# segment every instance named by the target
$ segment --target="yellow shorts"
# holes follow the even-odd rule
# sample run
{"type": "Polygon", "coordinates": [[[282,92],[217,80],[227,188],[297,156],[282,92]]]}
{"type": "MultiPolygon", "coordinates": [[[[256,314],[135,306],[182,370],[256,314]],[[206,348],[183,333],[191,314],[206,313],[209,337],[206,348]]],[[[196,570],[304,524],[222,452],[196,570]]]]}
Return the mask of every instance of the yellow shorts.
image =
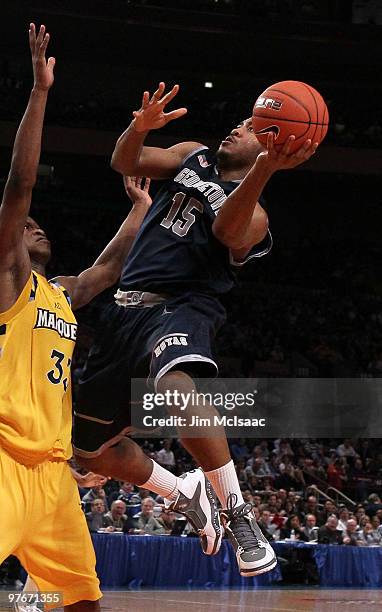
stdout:
{"type": "Polygon", "coordinates": [[[15,555],[38,586],[39,591],[63,592],[64,605],[70,605],[82,600],[97,600],[102,596],[95,570],[95,555],[85,517],[81,508],[77,485],[71,474],[68,464],[64,461],[47,461],[35,466],[26,466],[17,462],[0,448],[0,524],[1,528],[0,547],[0,563],[11,554],[15,555]]]}

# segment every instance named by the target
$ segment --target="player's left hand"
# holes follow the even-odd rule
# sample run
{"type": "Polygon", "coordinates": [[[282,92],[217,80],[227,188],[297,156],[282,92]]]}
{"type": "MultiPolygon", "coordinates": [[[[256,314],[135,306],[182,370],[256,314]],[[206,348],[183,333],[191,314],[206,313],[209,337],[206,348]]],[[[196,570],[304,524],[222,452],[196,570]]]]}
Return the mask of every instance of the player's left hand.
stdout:
{"type": "Polygon", "coordinates": [[[290,153],[290,149],[295,139],[295,136],[289,136],[289,137],[280,151],[277,151],[275,147],[275,135],[271,132],[269,132],[267,140],[267,150],[259,154],[258,158],[262,157],[264,162],[268,165],[273,172],[279,170],[291,169],[308,160],[316,151],[319,143],[317,142],[312,143],[310,139],[306,140],[301,146],[301,147],[292,153],[290,153]]]}
{"type": "Polygon", "coordinates": [[[86,488],[90,488],[98,486],[102,486],[107,482],[109,478],[103,476],[92,472],[88,472],[88,473],[82,476],[80,481],[78,481],[78,486],[86,488]]]}
{"type": "Polygon", "coordinates": [[[134,206],[143,206],[148,209],[152,203],[152,199],[149,194],[149,190],[151,179],[147,177],[145,178],[140,177],[136,177],[124,176],[123,179],[125,190],[127,194],[131,200],[134,206]],[[142,183],[143,179],[144,182],[142,187],[142,183]]]}
{"type": "Polygon", "coordinates": [[[46,61],[45,54],[50,39],[50,35],[46,31],[45,25],[41,25],[37,37],[36,34],[36,27],[34,23],[31,23],[29,30],[29,41],[32,59],[34,78],[34,88],[41,91],[48,91],[54,82],[54,74],[55,58],[50,56],[46,61]]]}

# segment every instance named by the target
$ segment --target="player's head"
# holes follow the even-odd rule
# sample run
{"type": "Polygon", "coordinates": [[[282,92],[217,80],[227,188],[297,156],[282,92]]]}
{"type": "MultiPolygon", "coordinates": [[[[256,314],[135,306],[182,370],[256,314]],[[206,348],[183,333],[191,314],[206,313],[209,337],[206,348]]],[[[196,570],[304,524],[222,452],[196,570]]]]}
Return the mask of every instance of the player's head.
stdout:
{"type": "Polygon", "coordinates": [[[32,218],[28,216],[25,225],[23,238],[29,254],[32,261],[34,261],[45,266],[49,260],[51,255],[51,247],[50,242],[47,238],[45,233],[36,222],[32,218]]]}
{"type": "Polygon", "coordinates": [[[218,165],[222,168],[227,169],[237,169],[241,168],[245,169],[252,166],[255,162],[258,155],[266,149],[257,139],[253,130],[251,117],[239,123],[222,141],[217,152],[218,165]]]}

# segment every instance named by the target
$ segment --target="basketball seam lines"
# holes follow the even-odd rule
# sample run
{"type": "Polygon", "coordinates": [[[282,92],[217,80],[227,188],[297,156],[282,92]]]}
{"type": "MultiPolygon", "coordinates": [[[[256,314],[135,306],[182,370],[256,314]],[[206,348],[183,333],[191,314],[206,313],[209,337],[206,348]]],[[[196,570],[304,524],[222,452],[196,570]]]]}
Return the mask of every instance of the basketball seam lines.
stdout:
{"type": "MultiPolygon", "coordinates": [[[[318,107],[315,96],[314,96],[310,86],[304,83],[302,83],[306,89],[308,89],[309,92],[313,99],[315,105],[316,111],[316,115],[318,120],[318,107]]],[[[316,142],[316,138],[315,137],[318,130],[317,126],[312,137],[312,142],[316,142]]],[[[321,126],[321,135],[322,133],[322,124],[321,126]]],[[[318,125],[317,123],[316,126],[318,125]]]]}
{"type": "Polygon", "coordinates": [[[319,122],[305,121],[301,121],[292,119],[280,118],[276,116],[258,115],[254,113],[253,117],[261,119],[263,118],[266,119],[271,119],[274,121],[281,122],[281,121],[297,123],[305,124],[310,125],[315,125],[326,126],[329,124],[327,123],[319,122]]]}
{"type": "Polygon", "coordinates": [[[305,110],[310,118],[310,113],[308,108],[297,98],[296,98],[288,92],[283,91],[272,87],[271,87],[266,91],[275,91],[275,92],[283,94],[289,97],[293,100],[305,110]]]}

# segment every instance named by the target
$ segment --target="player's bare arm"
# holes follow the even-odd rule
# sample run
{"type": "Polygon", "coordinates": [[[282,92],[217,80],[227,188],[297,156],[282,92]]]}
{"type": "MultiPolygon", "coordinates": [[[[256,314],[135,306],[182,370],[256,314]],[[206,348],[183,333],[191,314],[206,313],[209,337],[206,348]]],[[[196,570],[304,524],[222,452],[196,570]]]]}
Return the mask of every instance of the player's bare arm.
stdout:
{"type": "Polygon", "coordinates": [[[267,143],[267,149],[258,155],[256,161],[241,183],[227,198],[213,224],[214,235],[224,244],[232,250],[235,259],[241,260],[254,245],[258,243],[265,237],[268,227],[267,215],[258,202],[265,185],[276,171],[284,169],[291,169],[308,160],[316,151],[318,144],[308,140],[294,153],[289,152],[294,136],[290,136],[281,151],[277,152],[274,146],[274,133],[269,133],[267,143]]]}
{"type": "Polygon", "coordinates": [[[34,82],[27,108],[18,129],[14,145],[11,166],[6,184],[0,209],[0,311],[7,311],[16,301],[26,283],[31,271],[31,264],[27,249],[23,241],[24,230],[29,212],[33,188],[35,184],[41,148],[41,140],[43,124],[48,92],[54,81],[53,73],[55,61],[52,57],[46,60],[45,54],[49,41],[49,35],[42,24],[37,35],[35,26],[32,22],[29,31],[29,40],[33,66],[34,82]]]}
{"type": "Polygon", "coordinates": [[[187,108],[181,108],[165,113],[166,106],[172,101],[179,91],[179,85],[175,85],[169,92],[165,94],[165,83],[161,82],[151,98],[149,91],[144,91],[141,108],[133,113],[134,118],[130,125],[117,141],[112,157],[111,165],[113,169],[125,175],[146,176],[156,179],[166,179],[173,175],[186,155],[201,145],[197,142],[188,142],[180,143],[166,149],[155,147],[144,146],[144,142],[149,131],[162,128],[170,121],[180,118],[186,114],[187,108]]]}
{"type": "Polygon", "coordinates": [[[87,304],[97,295],[118,281],[123,264],[144,218],[152,202],[149,192],[150,178],[145,178],[124,176],[124,183],[126,192],[133,204],[132,208],[115,236],[102,252],[93,265],[76,276],[61,276],[54,279],[65,287],[71,296],[73,311],[87,304]]]}

